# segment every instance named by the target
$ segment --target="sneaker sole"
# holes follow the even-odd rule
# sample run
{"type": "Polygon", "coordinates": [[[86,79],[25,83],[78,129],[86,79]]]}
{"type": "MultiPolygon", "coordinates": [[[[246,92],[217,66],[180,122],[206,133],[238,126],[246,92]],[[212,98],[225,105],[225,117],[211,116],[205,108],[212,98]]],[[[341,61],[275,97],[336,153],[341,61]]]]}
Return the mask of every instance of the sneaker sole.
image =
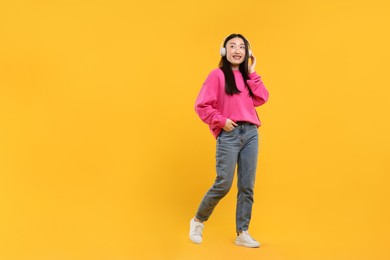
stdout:
{"type": "Polygon", "coordinates": [[[191,241],[196,244],[201,244],[202,243],[202,239],[201,241],[196,241],[190,238],[191,241]]]}
{"type": "Polygon", "coordinates": [[[257,248],[261,246],[259,245],[251,245],[247,244],[237,241],[235,241],[235,243],[237,246],[241,246],[251,248],[257,248]]]}

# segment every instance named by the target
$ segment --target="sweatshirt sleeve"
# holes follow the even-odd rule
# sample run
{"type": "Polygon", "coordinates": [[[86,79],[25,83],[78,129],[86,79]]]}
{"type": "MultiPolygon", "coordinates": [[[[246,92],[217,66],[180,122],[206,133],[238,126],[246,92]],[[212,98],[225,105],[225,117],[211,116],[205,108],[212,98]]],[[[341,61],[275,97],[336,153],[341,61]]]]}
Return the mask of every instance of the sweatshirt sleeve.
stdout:
{"type": "Polygon", "coordinates": [[[195,110],[198,115],[203,122],[209,125],[211,129],[220,128],[224,128],[227,118],[222,115],[220,111],[217,110],[217,90],[219,86],[220,82],[218,75],[215,70],[209,74],[209,75],[203,85],[197,98],[195,105],[195,110]]]}
{"type": "Polygon", "coordinates": [[[255,72],[254,72],[250,74],[249,73],[249,78],[247,81],[247,83],[254,94],[253,101],[255,107],[260,106],[267,102],[269,97],[269,94],[262,81],[260,76],[255,72]]]}

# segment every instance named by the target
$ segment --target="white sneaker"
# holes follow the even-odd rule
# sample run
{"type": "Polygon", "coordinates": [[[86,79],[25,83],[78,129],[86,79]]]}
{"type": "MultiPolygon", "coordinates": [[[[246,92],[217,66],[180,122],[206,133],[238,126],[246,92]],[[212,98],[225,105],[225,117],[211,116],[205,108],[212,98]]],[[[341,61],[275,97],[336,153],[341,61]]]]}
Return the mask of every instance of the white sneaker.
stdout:
{"type": "Polygon", "coordinates": [[[195,243],[200,244],[202,241],[202,234],[204,226],[204,224],[200,222],[196,222],[193,217],[190,222],[190,229],[189,236],[191,240],[195,243]]]}
{"type": "Polygon", "coordinates": [[[255,240],[249,235],[248,231],[244,231],[236,237],[235,244],[239,246],[249,247],[252,248],[256,248],[260,246],[260,243],[255,240]]]}

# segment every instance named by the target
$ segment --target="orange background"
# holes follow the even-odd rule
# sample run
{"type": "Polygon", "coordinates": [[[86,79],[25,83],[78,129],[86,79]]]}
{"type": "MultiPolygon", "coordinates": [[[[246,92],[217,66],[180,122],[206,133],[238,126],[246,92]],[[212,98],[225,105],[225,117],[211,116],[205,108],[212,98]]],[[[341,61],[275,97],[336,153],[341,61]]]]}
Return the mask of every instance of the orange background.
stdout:
{"type": "Polygon", "coordinates": [[[390,259],[389,234],[390,228],[389,157],[390,133],[389,104],[389,5],[387,1],[307,1],[173,1],[26,1],[1,1],[0,9],[0,259],[238,259],[390,259]],[[249,39],[258,61],[257,69],[270,93],[270,101],[258,110],[263,125],[260,129],[262,140],[250,233],[264,245],[257,250],[234,246],[235,187],[221,202],[206,225],[203,245],[193,245],[188,238],[189,220],[194,214],[203,195],[213,182],[215,143],[207,127],[195,114],[193,107],[197,95],[206,76],[219,62],[219,47],[224,37],[233,32],[243,34],[249,39]]]}

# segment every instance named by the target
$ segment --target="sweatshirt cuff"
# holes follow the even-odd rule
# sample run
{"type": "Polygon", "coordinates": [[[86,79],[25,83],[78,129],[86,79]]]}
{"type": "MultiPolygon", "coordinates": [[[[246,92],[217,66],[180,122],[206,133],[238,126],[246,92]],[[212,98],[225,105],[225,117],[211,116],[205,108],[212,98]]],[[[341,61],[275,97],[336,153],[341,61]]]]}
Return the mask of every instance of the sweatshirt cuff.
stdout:
{"type": "Polygon", "coordinates": [[[260,78],[262,77],[255,72],[257,71],[255,71],[253,72],[248,75],[249,77],[249,79],[254,80],[252,79],[260,78]]]}
{"type": "Polygon", "coordinates": [[[221,128],[223,128],[225,126],[227,118],[224,117],[223,116],[219,122],[219,125],[217,125],[221,128]]]}

